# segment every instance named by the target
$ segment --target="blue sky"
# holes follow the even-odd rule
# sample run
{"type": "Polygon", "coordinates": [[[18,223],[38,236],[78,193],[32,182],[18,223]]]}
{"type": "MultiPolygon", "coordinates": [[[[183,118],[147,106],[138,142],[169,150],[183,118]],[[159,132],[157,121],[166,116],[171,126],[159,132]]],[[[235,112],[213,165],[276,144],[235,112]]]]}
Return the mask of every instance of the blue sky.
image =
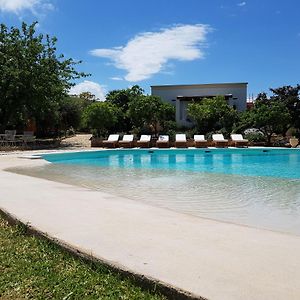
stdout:
{"type": "Polygon", "coordinates": [[[269,88],[300,83],[300,20],[299,16],[300,1],[296,0],[279,1],[275,0],[224,1],[214,0],[153,0],[149,1],[135,0],[112,0],[108,1],[90,0],[81,1],[61,0],[0,0],[0,22],[10,26],[20,26],[22,21],[29,23],[35,20],[39,21],[39,31],[58,37],[58,51],[69,57],[83,61],[79,69],[93,75],[78,81],[74,91],[79,92],[87,89],[100,96],[113,89],[125,88],[137,84],[144,88],[146,93],[150,93],[150,85],[232,82],[248,82],[248,94],[256,94],[263,91],[267,92],[269,88]]]}

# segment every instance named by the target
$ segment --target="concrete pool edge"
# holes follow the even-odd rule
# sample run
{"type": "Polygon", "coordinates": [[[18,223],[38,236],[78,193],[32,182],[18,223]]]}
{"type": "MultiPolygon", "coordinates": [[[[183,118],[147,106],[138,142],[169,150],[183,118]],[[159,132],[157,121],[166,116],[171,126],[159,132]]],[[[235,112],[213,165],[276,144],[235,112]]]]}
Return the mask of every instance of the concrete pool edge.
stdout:
{"type": "Polygon", "coordinates": [[[101,264],[105,266],[110,270],[130,279],[144,289],[152,291],[157,291],[169,299],[188,300],[207,300],[209,299],[199,296],[195,295],[192,293],[181,289],[177,287],[143,274],[135,272],[134,270],[127,269],[126,267],[110,261],[104,258],[98,257],[88,253],[83,250],[76,247],[64,241],[57,238],[53,237],[46,232],[44,232],[33,226],[29,222],[25,222],[20,219],[16,216],[12,214],[0,207],[0,216],[4,219],[11,225],[21,225],[26,227],[26,231],[25,234],[28,235],[35,236],[39,238],[44,239],[59,246],[59,248],[77,258],[82,260],[86,262],[91,262],[101,264]]]}
{"type": "Polygon", "coordinates": [[[89,191],[84,189],[48,181],[1,171],[6,167],[21,165],[34,165],[44,163],[40,160],[9,159],[8,157],[0,162],[0,180],[3,188],[0,192],[0,206],[24,222],[31,221],[34,226],[56,238],[67,242],[86,250],[86,253],[98,253],[98,257],[104,257],[138,273],[151,278],[160,279],[170,285],[197,295],[197,299],[233,299],[254,299],[252,295],[260,295],[265,299],[299,299],[300,291],[298,285],[300,278],[300,241],[299,237],[291,236],[209,220],[191,217],[157,208],[153,208],[123,199],[89,191]],[[108,241],[105,236],[118,232],[108,241]],[[107,212],[108,220],[101,220],[107,212]],[[82,215],[86,223],[79,222],[82,215]],[[98,223],[100,228],[94,228],[98,223]],[[144,266],[144,261],[149,264],[144,266]]]}

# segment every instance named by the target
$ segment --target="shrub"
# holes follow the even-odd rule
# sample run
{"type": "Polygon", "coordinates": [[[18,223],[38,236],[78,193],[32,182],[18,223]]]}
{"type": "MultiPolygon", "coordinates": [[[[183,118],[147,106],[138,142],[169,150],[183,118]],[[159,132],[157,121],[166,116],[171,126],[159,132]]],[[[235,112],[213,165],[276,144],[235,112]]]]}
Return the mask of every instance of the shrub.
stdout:
{"type": "Polygon", "coordinates": [[[105,135],[117,123],[119,116],[119,108],[114,105],[110,103],[106,102],[95,102],[86,108],[83,114],[83,125],[91,129],[94,129],[93,133],[97,136],[105,135]]]}
{"type": "Polygon", "coordinates": [[[266,140],[266,139],[263,133],[262,133],[258,131],[257,132],[253,132],[247,133],[245,135],[245,139],[247,139],[251,142],[265,142],[266,140]]]}

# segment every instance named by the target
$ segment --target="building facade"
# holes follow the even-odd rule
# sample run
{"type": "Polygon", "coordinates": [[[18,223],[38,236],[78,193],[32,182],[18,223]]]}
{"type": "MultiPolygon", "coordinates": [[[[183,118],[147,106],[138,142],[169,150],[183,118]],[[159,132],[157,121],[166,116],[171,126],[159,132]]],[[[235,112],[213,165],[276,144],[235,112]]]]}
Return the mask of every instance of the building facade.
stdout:
{"type": "Polygon", "coordinates": [[[151,86],[151,95],[160,96],[162,100],[176,106],[176,121],[178,125],[189,127],[193,125],[187,114],[187,105],[192,101],[200,101],[204,98],[211,98],[217,96],[223,96],[228,103],[230,105],[239,111],[244,111],[247,107],[247,83],[218,83],[216,84],[204,84],[182,85],[169,85],[151,86]]]}

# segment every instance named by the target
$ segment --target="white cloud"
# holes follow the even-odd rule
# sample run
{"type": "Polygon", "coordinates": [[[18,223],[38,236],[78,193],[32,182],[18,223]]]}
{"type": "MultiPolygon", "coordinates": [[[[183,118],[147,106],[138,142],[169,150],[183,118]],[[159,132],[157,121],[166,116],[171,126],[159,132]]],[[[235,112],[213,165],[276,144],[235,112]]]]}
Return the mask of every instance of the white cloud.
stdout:
{"type": "Polygon", "coordinates": [[[241,7],[245,6],[246,4],[246,2],[244,1],[237,4],[237,5],[241,7]]]}
{"type": "Polygon", "coordinates": [[[209,25],[197,24],[195,25],[176,25],[170,28],[162,29],[158,32],[146,32],[139,34],[129,41],[125,46],[108,49],[95,49],[89,52],[95,56],[109,58],[113,63],[116,68],[128,71],[124,79],[131,82],[137,82],[149,78],[153,75],[162,71],[170,60],[189,61],[204,58],[204,43],[206,42],[207,34],[210,30],[209,25]]]}
{"type": "Polygon", "coordinates": [[[5,12],[15,13],[18,14],[22,11],[26,10],[30,10],[32,13],[37,14],[37,11],[42,10],[49,10],[53,9],[53,5],[47,0],[0,0],[0,11],[5,12]]]}
{"type": "Polygon", "coordinates": [[[116,81],[121,81],[124,79],[121,77],[119,77],[115,76],[117,77],[112,77],[109,79],[116,81]]]}
{"type": "Polygon", "coordinates": [[[97,83],[92,81],[91,81],[86,80],[72,87],[69,92],[70,95],[78,95],[84,92],[89,92],[93,94],[99,99],[104,102],[105,98],[106,91],[104,87],[97,83]]]}

